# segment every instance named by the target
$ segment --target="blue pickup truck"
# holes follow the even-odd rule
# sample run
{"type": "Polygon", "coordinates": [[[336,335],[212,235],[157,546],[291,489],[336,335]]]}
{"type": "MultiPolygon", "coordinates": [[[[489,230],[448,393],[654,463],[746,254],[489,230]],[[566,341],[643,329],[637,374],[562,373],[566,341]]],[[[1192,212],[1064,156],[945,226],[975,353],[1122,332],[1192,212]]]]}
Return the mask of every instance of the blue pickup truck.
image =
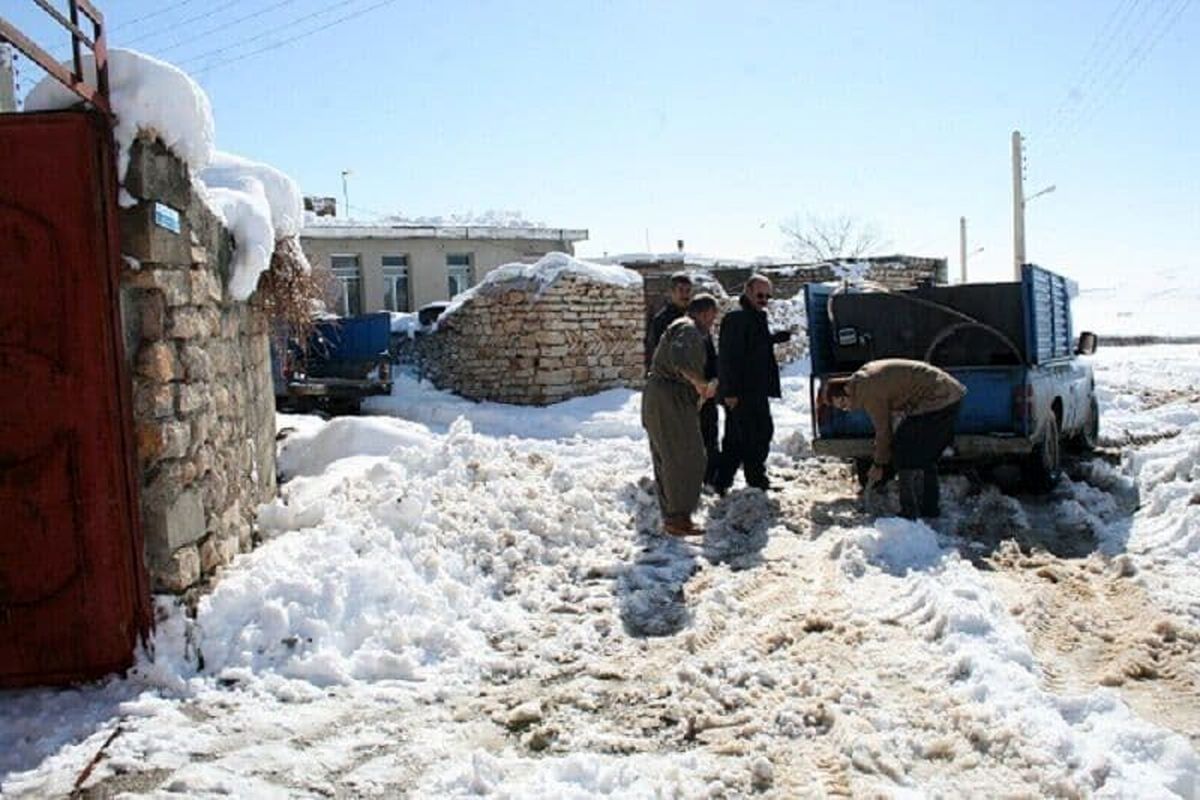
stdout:
{"type": "Polygon", "coordinates": [[[811,363],[810,395],[813,402],[813,449],[817,454],[854,459],[861,480],[869,467],[873,429],[864,412],[844,412],[815,402],[821,384],[829,378],[848,375],[868,361],[884,358],[909,358],[935,364],[953,375],[968,388],[957,424],[951,459],[970,462],[1019,461],[1031,489],[1049,490],[1060,478],[1062,445],[1091,449],[1097,442],[1099,415],[1091,367],[1076,357],[1095,352],[1096,336],[1085,332],[1074,342],[1070,311],[1071,281],[1044,269],[1026,264],[1020,282],[927,286],[901,291],[863,289],[831,284],[810,284],[805,288],[811,363]]]}
{"type": "Polygon", "coordinates": [[[391,369],[391,314],[382,312],[357,316],[328,318],[316,322],[305,347],[293,337],[276,337],[287,341],[282,355],[277,345],[271,346],[277,408],[307,412],[318,409],[331,413],[356,413],[365,397],[390,394],[392,390],[391,369]]]}

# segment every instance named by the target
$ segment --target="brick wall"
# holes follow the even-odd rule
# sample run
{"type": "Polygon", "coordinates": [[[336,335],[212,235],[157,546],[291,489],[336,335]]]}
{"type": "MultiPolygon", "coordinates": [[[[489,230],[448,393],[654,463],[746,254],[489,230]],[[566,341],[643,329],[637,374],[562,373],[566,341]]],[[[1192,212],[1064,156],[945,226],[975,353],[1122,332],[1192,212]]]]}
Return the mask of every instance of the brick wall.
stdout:
{"type": "Polygon", "coordinates": [[[148,565],[155,590],[181,593],[251,546],[255,508],[275,495],[274,420],[267,319],[259,306],[230,300],[226,290],[232,252],[230,235],[192,188],[186,167],[159,144],[140,139],[134,146],[124,188],[137,202],[121,211],[122,249],[126,257],[121,279],[121,302],[127,353],[132,363],[134,420],[140,473],[141,512],[148,565]],[[156,222],[156,204],[178,212],[178,233],[169,220],[156,222]]]}

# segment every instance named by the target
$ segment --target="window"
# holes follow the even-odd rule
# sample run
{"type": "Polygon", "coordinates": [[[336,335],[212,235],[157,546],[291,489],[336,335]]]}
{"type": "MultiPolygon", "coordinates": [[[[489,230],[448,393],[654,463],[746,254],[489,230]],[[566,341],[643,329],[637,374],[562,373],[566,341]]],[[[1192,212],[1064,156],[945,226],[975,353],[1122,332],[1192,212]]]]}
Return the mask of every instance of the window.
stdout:
{"type": "Polygon", "coordinates": [[[382,267],[384,290],[384,305],[387,310],[398,312],[406,312],[410,310],[409,291],[408,262],[406,255],[384,255],[382,259],[382,267]]]}
{"type": "Polygon", "coordinates": [[[471,254],[447,254],[446,261],[448,272],[448,291],[451,298],[469,288],[472,284],[471,265],[472,258],[471,254]]]}
{"type": "Polygon", "coordinates": [[[337,282],[336,291],[336,310],[340,315],[347,316],[362,314],[361,281],[361,273],[358,255],[332,255],[331,260],[331,268],[337,282]]]}

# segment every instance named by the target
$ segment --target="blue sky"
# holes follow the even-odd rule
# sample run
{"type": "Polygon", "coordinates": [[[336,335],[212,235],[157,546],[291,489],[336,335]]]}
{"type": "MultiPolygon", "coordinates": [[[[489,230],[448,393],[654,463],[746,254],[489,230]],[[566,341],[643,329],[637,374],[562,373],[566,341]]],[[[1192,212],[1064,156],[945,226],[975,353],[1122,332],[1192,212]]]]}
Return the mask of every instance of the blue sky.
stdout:
{"type": "MultiPolygon", "coordinates": [[[[959,216],[968,217],[973,279],[1007,279],[1012,260],[1010,134],[1020,128],[1028,139],[1028,193],[1053,183],[1058,190],[1029,203],[1028,257],[1094,286],[1135,277],[1151,268],[1196,268],[1200,241],[1200,3],[1189,0],[1095,0],[1091,2],[545,2],[393,2],[346,0],[131,0],[105,3],[113,46],[129,46],[180,64],[195,74],[213,101],[219,147],[280,166],[312,193],[341,196],[341,170],[351,168],[350,199],[358,217],[397,210],[414,216],[510,208],[552,225],[590,229],[582,254],[672,248],[679,238],[693,251],[734,258],[785,252],[779,223],[797,214],[851,214],[878,226],[894,251],[949,257],[957,274],[959,216]],[[379,5],[372,10],[256,56],[219,63],[379,5]]],[[[32,2],[10,13],[10,17],[50,43],[32,2]]]]}

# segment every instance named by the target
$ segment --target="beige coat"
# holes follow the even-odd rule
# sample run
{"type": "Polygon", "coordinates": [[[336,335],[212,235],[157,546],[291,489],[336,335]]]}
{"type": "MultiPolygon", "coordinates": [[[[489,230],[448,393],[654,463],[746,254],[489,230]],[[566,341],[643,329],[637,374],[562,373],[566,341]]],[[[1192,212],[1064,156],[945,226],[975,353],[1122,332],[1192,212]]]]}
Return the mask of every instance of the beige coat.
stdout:
{"type": "Polygon", "coordinates": [[[881,465],[890,463],[892,458],[893,418],[897,416],[912,416],[940,410],[962,399],[966,393],[965,387],[949,374],[927,363],[902,359],[883,359],[867,363],[848,379],[845,389],[852,408],[864,410],[871,419],[875,431],[874,462],[881,465]]]}

